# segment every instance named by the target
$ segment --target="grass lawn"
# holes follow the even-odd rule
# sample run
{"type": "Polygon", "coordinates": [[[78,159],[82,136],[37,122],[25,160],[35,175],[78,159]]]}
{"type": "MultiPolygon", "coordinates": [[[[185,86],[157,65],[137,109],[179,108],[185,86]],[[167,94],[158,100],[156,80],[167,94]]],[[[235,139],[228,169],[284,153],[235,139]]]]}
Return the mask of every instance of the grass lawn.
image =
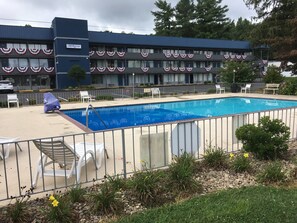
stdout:
{"type": "Polygon", "coordinates": [[[188,222],[215,223],[266,223],[292,222],[293,223],[297,222],[297,189],[278,188],[260,186],[256,187],[253,187],[237,189],[232,189],[202,196],[196,197],[190,200],[176,204],[149,210],[145,212],[126,217],[116,222],[138,222],[144,223],[147,222],[165,222],[180,222],[184,223],[188,222]]]}

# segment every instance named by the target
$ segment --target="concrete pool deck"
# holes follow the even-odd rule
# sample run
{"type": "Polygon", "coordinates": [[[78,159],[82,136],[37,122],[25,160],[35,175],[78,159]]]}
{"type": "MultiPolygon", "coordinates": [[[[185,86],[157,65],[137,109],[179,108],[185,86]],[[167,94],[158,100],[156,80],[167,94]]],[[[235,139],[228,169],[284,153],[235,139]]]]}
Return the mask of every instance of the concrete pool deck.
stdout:
{"type": "MultiPolygon", "coordinates": [[[[43,105],[38,105],[36,106],[29,106],[17,108],[4,108],[0,109],[1,124],[0,133],[0,137],[17,137],[21,140],[29,140],[37,138],[43,138],[68,135],[83,133],[86,132],[84,130],[57,113],[43,113],[43,105]]],[[[222,94],[184,95],[173,97],[133,99],[121,99],[113,101],[97,101],[91,102],[93,107],[113,106],[135,104],[165,102],[185,100],[205,99],[214,98],[233,97],[231,96],[241,97],[255,97],[259,98],[280,99],[297,100],[297,96],[291,96],[260,94],[244,94],[238,93],[234,94],[230,93],[222,94]]],[[[34,171],[36,163],[40,154],[33,144],[32,149],[31,158],[32,162],[30,167],[28,161],[28,152],[26,149],[25,143],[23,143],[24,147],[24,151],[17,154],[18,163],[16,166],[16,151],[11,147],[11,153],[9,158],[5,160],[5,168],[7,172],[9,193],[13,195],[17,195],[19,186],[17,182],[18,176],[18,172],[16,168],[19,164],[22,178],[20,186],[30,185],[29,176],[30,171],[34,171]]],[[[101,177],[107,172],[111,171],[112,174],[117,164],[116,169],[117,173],[122,171],[121,166],[123,162],[120,146],[116,146],[111,145],[111,142],[106,142],[107,149],[111,158],[103,169],[102,167],[98,173],[101,177]],[[118,152],[114,152],[115,146],[120,151],[118,152]]],[[[0,200],[6,197],[6,188],[4,176],[4,164],[3,160],[0,160],[0,200]]],[[[89,103],[62,103],[61,105],[62,109],[69,109],[86,108],[89,103]]],[[[127,159],[132,160],[131,156],[132,152],[128,147],[127,154],[127,159]]],[[[132,169],[133,167],[130,161],[126,168],[132,169]]],[[[46,185],[50,185],[50,181],[46,181],[46,185]]],[[[138,155],[138,162],[140,150],[136,155],[138,155]]],[[[42,190],[42,184],[38,187],[42,190]]],[[[115,135],[116,139],[121,136],[115,135]]],[[[126,143],[131,144],[128,140],[126,143]]],[[[94,170],[93,166],[89,167],[94,170]]]]}
{"type": "MultiPolygon", "coordinates": [[[[0,109],[1,125],[0,132],[0,136],[5,137],[17,137],[21,140],[28,140],[30,139],[65,135],[80,133],[84,132],[83,130],[73,123],[70,122],[60,115],[56,113],[43,113],[43,105],[37,105],[35,106],[28,106],[17,108],[4,108],[0,109]]],[[[297,100],[296,96],[273,95],[269,94],[244,94],[238,93],[234,94],[230,93],[224,94],[191,95],[183,95],[175,97],[152,98],[134,99],[121,99],[113,101],[92,101],[91,103],[93,107],[113,106],[134,104],[151,103],[185,100],[204,99],[237,96],[265,98],[282,99],[297,100]]],[[[86,108],[89,103],[61,103],[61,109],[69,109],[86,108]]]]}

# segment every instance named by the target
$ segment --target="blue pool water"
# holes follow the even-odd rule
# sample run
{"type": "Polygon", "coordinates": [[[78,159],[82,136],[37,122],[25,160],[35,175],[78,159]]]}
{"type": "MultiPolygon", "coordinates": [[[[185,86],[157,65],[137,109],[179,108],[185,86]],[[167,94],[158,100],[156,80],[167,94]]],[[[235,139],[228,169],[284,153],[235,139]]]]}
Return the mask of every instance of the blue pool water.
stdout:
{"type": "MultiPolygon", "coordinates": [[[[230,98],[225,98],[201,100],[184,101],[148,104],[99,108],[96,108],[96,110],[104,121],[107,127],[107,129],[92,109],[89,110],[89,128],[94,131],[99,130],[110,129],[143,125],[157,123],[177,121],[184,120],[218,116],[260,111],[297,106],[297,101],[268,99],[248,98],[243,98],[234,97],[230,98]]],[[[63,112],[68,116],[86,126],[86,109],[78,109],[76,110],[64,110],[63,112]]]]}

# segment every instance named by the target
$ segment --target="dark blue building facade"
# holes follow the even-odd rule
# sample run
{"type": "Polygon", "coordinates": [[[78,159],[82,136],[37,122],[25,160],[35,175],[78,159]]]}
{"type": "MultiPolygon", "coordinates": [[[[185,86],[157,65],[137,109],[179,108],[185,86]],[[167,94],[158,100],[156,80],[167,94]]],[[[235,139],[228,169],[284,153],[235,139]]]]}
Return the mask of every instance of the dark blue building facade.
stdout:
{"type": "Polygon", "coordinates": [[[73,65],[78,65],[86,71],[86,78],[78,84],[85,85],[92,85],[96,87],[126,86],[147,84],[156,85],[167,85],[190,84],[208,82],[213,82],[218,74],[219,69],[223,66],[224,62],[229,60],[248,61],[253,60],[252,50],[248,41],[215,40],[204,39],[169,37],[163,37],[148,35],[120,34],[107,32],[100,32],[88,31],[88,24],[86,20],[54,18],[51,28],[41,28],[0,25],[0,79],[8,79],[12,81],[16,89],[29,89],[52,88],[61,89],[76,86],[76,81],[68,76],[68,72],[73,65]]]}

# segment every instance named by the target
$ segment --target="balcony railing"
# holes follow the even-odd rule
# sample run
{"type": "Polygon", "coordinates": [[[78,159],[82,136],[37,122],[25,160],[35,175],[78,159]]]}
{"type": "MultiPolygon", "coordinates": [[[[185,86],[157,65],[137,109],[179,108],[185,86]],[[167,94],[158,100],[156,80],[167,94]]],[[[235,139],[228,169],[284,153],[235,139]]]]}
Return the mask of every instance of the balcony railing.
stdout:
{"type": "Polygon", "coordinates": [[[32,49],[18,48],[20,49],[12,48],[0,48],[0,56],[6,56],[10,57],[15,56],[19,56],[21,55],[29,57],[36,56],[43,58],[47,57],[53,57],[53,50],[51,49],[32,49]]]}
{"type": "Polygon", "coordinates": [[[53,67],[2,67],[0,71],[0,74],[30,74],[28,75],[37,74],[54,74],[55,68],[53,67]]]}

